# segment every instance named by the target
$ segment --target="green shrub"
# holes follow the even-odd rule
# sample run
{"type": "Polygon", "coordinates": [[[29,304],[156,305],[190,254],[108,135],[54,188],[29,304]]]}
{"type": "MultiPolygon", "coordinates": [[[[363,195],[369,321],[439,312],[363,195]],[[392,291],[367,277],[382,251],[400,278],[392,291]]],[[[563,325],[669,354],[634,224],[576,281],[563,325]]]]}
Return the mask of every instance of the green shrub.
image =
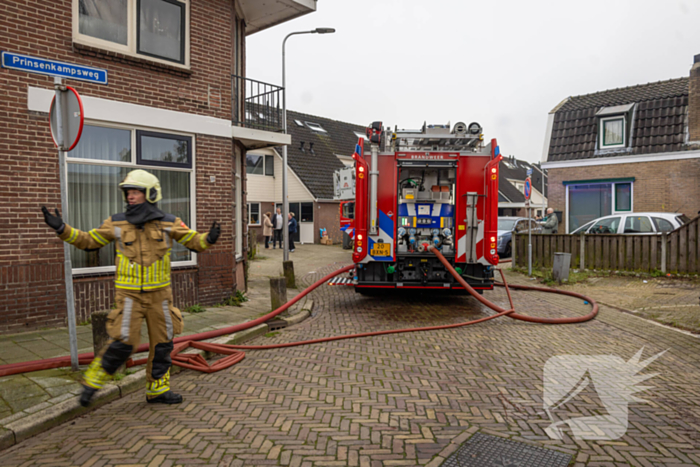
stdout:
{"type": "Polygon", "coordinates": [[[242,306],[242,303],[248,301],[248,298],[239,290],[233,295],[225,299],[219,306],[238,306],[238,307],[242,306]]]}
{"type": "Polygon", "coordinates": [[[201,313],[207,310],[199,304],[194,304],[184,309],[185,312],[192,313],[201,313]]]}

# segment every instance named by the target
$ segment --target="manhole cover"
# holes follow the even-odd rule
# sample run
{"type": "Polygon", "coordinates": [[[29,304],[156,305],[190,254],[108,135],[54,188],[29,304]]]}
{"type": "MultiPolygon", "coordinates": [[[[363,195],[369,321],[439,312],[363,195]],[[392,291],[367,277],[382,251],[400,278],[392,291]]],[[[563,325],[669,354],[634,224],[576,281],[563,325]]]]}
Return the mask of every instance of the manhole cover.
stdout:
{"type": "Polygon", "coordinates": [[[476,433],[442,464],[443,467],[487,467],[491,466],[506,467],[567,467],[571,460],[571,456],[566,454],[551,450],[532,446],[527,444],[484,434],[476,433]]]}

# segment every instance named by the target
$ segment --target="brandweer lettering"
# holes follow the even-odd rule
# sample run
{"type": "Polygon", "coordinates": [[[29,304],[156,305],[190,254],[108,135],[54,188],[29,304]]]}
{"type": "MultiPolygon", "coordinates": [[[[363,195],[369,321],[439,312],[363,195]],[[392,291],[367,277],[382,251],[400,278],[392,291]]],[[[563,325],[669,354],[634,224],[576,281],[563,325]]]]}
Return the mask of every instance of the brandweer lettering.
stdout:
{"type": "Polygon", "coordinates": [[[410,155],[410,159],[420,159],[439,160],[444,159],[444,155],[410,155]]]}
{"type": "Polygon", "coordinates": [[[66,66],[59,65],[52,63],[46,63],[33,60],[29,60],[14,56],[12,59],[12,64],[32,68],[39,70],[43,70],[52,72],[63,73],[67,75],[88,77],[96,79],[100,77],[98,72],[66,66]]]}

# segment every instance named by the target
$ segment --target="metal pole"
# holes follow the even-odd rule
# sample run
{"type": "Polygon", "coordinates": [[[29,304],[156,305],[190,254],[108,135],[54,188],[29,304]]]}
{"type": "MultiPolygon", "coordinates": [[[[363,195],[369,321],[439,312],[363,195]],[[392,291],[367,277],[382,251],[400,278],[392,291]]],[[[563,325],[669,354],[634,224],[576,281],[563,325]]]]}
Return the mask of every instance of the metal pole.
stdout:
{"type": "MultiPolygon", "coordinates": [[[[282,99],[283,109],[283,113],[282,117],[284,134],[287,134],[287,123],[286,100],[286,74],[285,51],[286,42],[288,38],[294,35],[319,33],[322,34],[332,33],[336,30],[329,28],[318,28],[314,30],[294,32],[290,33],[284,38],[282,46],[282,81],[283,95],[282,99]]],[[[282,151],[283,165],[283,186],[282,190],[283,202],[283,223],[288,221],[289,210],[288,195],[288,166],[287,145],[283,145],[282,151]]],[[[289,261],[289,236],[288,227],[283,224],[283,261],[289,261]]]]}
{"type": "MultiPolygon", "coordinates": [[[[289,233],[287,225],[285,224],[288,220],[289,207],[288,200],[288,154],[286,143],[282,148],[283,166],[282,194],[283,210],[283,261],[289,261],[289,233]]],[[[285,46],[287,40],[293,33],[287,35],[283,41],[282,52],[282,67],[283,107],[283,131],[286,135],[287,133],[286,92],[287,94],[286,83],[285,54],[285,46]]]]}
{"type": "MultiPolygon", "coordinates": [[[[57,139],[58,146],[60,181],[61,209],[62,214],[65,220],[68,212],[67,180],[65,154],[65,150],[64,118],[68,119],[64,112],[67,111],[67,107],[63,101],[66,93],[62,78],[54,78],[54,82],[56,99],[55,103],[56,107],[57,139]]],[[[70,253],[70,245],[63,241],[64,253],[64,270],[66,293],[67,317],[69,333],[69,338],[71,361],[71,367],[73,371],[77,371],[79,366],[78,357],[77,335],[72,274],[72,269],[70,253]]]]}
{"type": "Polygon", "coordinates": [[[531,208],[528,199],[528,227],[529,225],[528,232],[528,274],[531,278],[532,274],[532,253],[531,232],[531,228],[530,224],[531,214],[532,208],[531,208]]]}

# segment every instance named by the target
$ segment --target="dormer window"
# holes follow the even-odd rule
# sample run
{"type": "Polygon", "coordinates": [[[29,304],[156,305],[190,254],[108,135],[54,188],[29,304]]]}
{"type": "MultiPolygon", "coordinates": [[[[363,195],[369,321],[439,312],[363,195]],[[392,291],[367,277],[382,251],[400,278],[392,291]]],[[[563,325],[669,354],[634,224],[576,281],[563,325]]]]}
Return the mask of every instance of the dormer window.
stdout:
{"type": "Polygon", "coordinates": [[[616,116],[618,117],[601,118],[600,125],[600,149],[625,147],[625,134],[626,120],[624,116],[616,116]]]}
{"type": "Polygon", "coordinates": [[[601,150],[626,148],[629,144],[630,123],[632,118],[632,112],[634,105],[633,103],[616,106],[604,107],[595,112],[598,122],[598,139],[597,149],[601,150]]]}

